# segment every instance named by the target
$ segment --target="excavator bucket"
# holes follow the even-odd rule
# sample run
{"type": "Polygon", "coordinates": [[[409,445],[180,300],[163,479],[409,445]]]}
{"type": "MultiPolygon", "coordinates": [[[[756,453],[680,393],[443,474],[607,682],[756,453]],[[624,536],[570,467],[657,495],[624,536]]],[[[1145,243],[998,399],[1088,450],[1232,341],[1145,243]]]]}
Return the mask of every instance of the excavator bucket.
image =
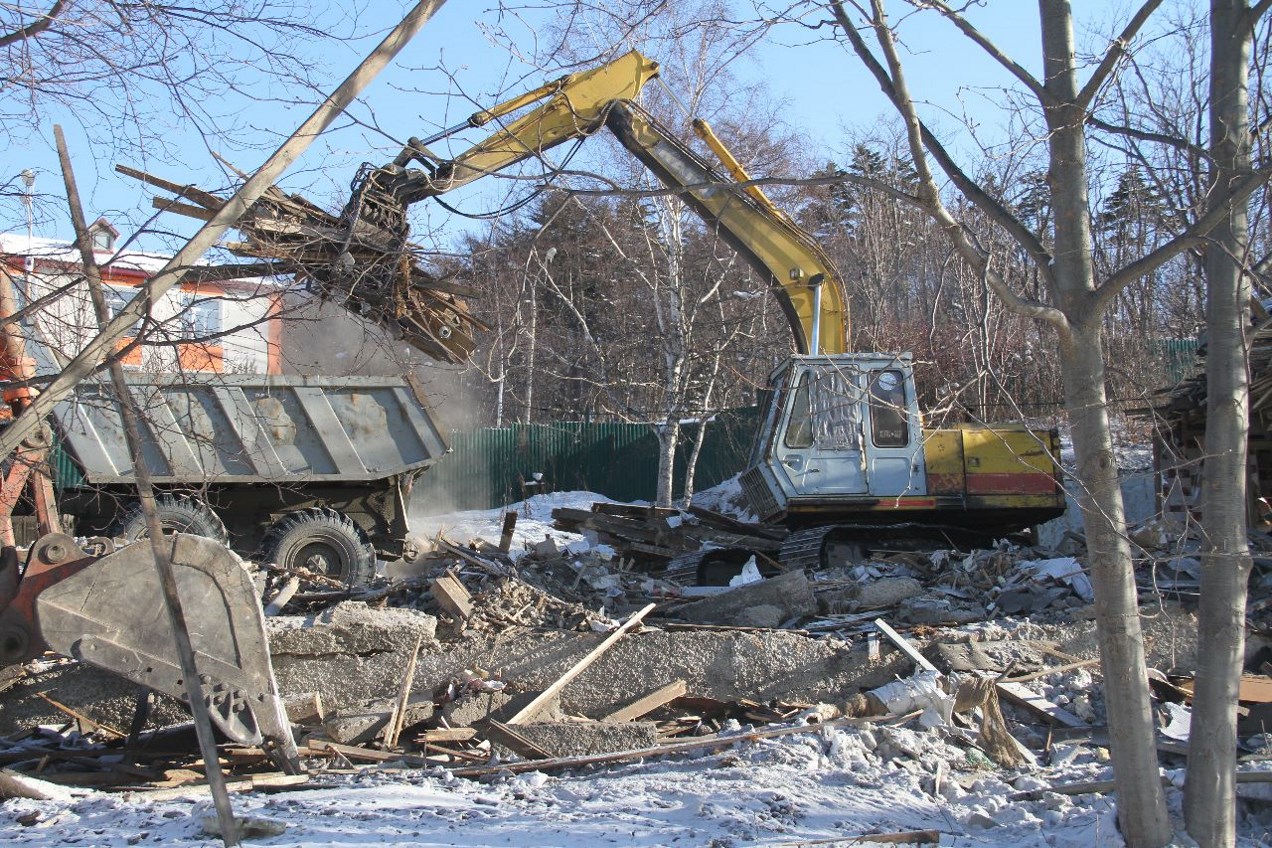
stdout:
{"type": "MultiPolygon", "coordinates": [[[[187,703],[188,699],[173,634],[149,540],[138,542],[101,557],[86,556],[70,537],[51,533],[33,544],[20,582],[16,578],[17,558],[13,548],[6,548],[0,562],[0,666],[25,661],[47,650],[70,656],[187,703]]],[[[222,544],[199,536],[177,534],[171,537],[171,559],[199,674],[200,691],[213,720],[228,738],[243,744],[260,745],[282,769],[295,773],[299,771],[298,755],[273,674],[261,607],[251,577],[241,560],[222,544]]]]}

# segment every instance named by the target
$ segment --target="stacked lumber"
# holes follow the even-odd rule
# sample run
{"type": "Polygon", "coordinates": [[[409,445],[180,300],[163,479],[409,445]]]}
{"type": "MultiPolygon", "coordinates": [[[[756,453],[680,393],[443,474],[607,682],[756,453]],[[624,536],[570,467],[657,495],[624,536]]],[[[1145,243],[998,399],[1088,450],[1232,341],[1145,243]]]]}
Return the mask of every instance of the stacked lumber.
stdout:
{"type": "MultiPolygon", "coordinates": [[[[254,259],[254,263],[194,269],[193,278],[202,280],[227,279],[249,275],[292,274],[305,283],[313,293],[381,326],[392,338],[401,339],[435,360],[454,363],[464,362],[475,347],[474,333],[486,327],[470,314],[461,296],[473,294],[468,288],[428,272],[419,261],[422,250],[408,241],[404,210],[399,227],[376,225],[354,211],[333,215],[303,197],[272,186],[241,217],[236,225],[244,240],[225,245],[234,255],[254,259]]],[[[215,194],[121,165],[118,172],[175,195],[177,199],[154,197],[155,208],[209,221],[227,202],[215,194]]]]}

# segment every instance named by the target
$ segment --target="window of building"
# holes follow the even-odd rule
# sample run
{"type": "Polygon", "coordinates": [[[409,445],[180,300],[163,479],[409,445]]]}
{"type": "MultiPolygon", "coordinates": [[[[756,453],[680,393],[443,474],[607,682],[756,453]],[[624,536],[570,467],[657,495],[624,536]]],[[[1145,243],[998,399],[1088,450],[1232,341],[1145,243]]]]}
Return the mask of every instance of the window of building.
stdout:
{"type": "Polygon", "coordinates": [[[104,219],[100,219],[89,228],[91,244],[95,251],[114,251],[115,242],[118,232],[104,219]]]}
{"type": "Polygon", "coordinates": [[[185,294],[183,297],[182,312],[180,316],[183,338],[192,339],[210,339],[219,335],[223,329],[222,306],[220,299],[205,295],[185,294]]]}
{"type": "MultiPolygon", "coordinates": [[[[104,296],[109,316],[112,321],[138,293],[139,289],[131,288],[117,288],[109,286],[104,286],[104,296]]],[[[135,333],[139,328],[142,321],[139,320],[133,324],[131,330],[135,333]]]]}

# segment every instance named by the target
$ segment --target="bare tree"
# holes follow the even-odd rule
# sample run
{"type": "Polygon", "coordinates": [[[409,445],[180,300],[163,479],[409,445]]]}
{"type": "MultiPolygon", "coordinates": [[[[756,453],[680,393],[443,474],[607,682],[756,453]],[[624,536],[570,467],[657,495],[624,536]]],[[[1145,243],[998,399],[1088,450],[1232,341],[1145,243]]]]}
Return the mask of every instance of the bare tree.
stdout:
{"type": "Polygon", "coordinates": [[[1007,71],[1030,96],[1045,130],[1052,222],[1049,233],[1034,231],[965,172],[920,118],[905,77],[894,32],[880,0],[867,3],[831,4],[839,27],[905,121],[918,178],[915,200],[933,216],[967,261],[982,271],[988,284],[1011,308],[1053,325],[1057,334],[1067,410],[1072,428],[1077,465],[1078,500],[1084,516],[1096,595],[1102,665],[1106,680],[1119,682],[1106,688],[1122,833],[1132,847],[1166,845],[1171,834],[1158,774],[1152,717],[1129,545],[1124,534],[1124,515],[1109,427],[1102,317],[1125,287],[1194,244],[1225,214],[1229,203],[1251,190],[1258,180],[1249,178],[1227,186],[1214,208],[1174,240],[1098,279],[1093,263],[1086,125],[1096,100],[1129,51],[1132,43],[1161,1],[1144,2],[1082,80],[1074,44],[1072,11],[1067,0],[1039,0],[1043,75],[1039,79],[1004,52],[957,10],[938,0],[920,5],[934,9],[1007,71]],[[934,160],[954,186],[1015,240],[1041,271],[1047,290],[1032,298],[1012,288],[972,232],[949,212],[929,163],[934,160]],[[857,27],[862,26],[877,39],[879,55],[872,51],[857,27]]]}
{"type": "Polygon", "coordinates": [[[159,3],[152,0],[51,0],[0,4],[0,134],[9,144],[37,133],[50,117],[70,118],[83,127],[96,147],[151,156],[175,150],[165,136],[178,124],[221,136],[242,124],[235,110],[223,110],[226,93],[266,98],[275,83],[308,91],[322,66],[315,45],[353,35],[357,12],[328,10],[317,19],[310,5],[288,0],[199,0],[184,4],[159,3]]]}
{"type": "Polygon", "coordinates": [[[1248,317],[1250,293],[1248,245],[1248,214],[1244,203],[1223,204],[1251,170],[1248,77],[1254,23],[1270,3],[1261,0],[1253,10],[1244,0],[1212,0],[1209,124],[1210,175],[1206,206],[1222,215],[1210,234],[1205,257],[1208,327],[1206,448],[1207,454],[1202,494],[1204,540],[1198,654],[1206,659],[1197,668],[1185,802],[1186,827],[1202,846],[1226,846],[1235,843],[1235,785],[1238,688],[1243,667],[1247,585],[1252,565],[1247,538],[1247,458],[1249,422],[1248,317]]]}

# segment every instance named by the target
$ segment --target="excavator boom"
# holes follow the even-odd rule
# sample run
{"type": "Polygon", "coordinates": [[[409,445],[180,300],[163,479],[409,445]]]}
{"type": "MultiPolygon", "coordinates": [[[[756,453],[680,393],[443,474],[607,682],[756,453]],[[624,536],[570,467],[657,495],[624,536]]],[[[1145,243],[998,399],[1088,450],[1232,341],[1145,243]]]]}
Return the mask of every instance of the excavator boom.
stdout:
{"type": "MultiPolygon", "coordinates": [[[[788,320],[798,353],[840,354],[848,350],[849,328],[847,300],[842,281],[825,251],[754,186],[744,187],[717,172],[644,109],[630,100],[611,103],[605,124],[629,152],[692,207],[768,283],[788,320]]],[[[713,146],[735,174],[747,175],[712,133],[713,146]]]]}

